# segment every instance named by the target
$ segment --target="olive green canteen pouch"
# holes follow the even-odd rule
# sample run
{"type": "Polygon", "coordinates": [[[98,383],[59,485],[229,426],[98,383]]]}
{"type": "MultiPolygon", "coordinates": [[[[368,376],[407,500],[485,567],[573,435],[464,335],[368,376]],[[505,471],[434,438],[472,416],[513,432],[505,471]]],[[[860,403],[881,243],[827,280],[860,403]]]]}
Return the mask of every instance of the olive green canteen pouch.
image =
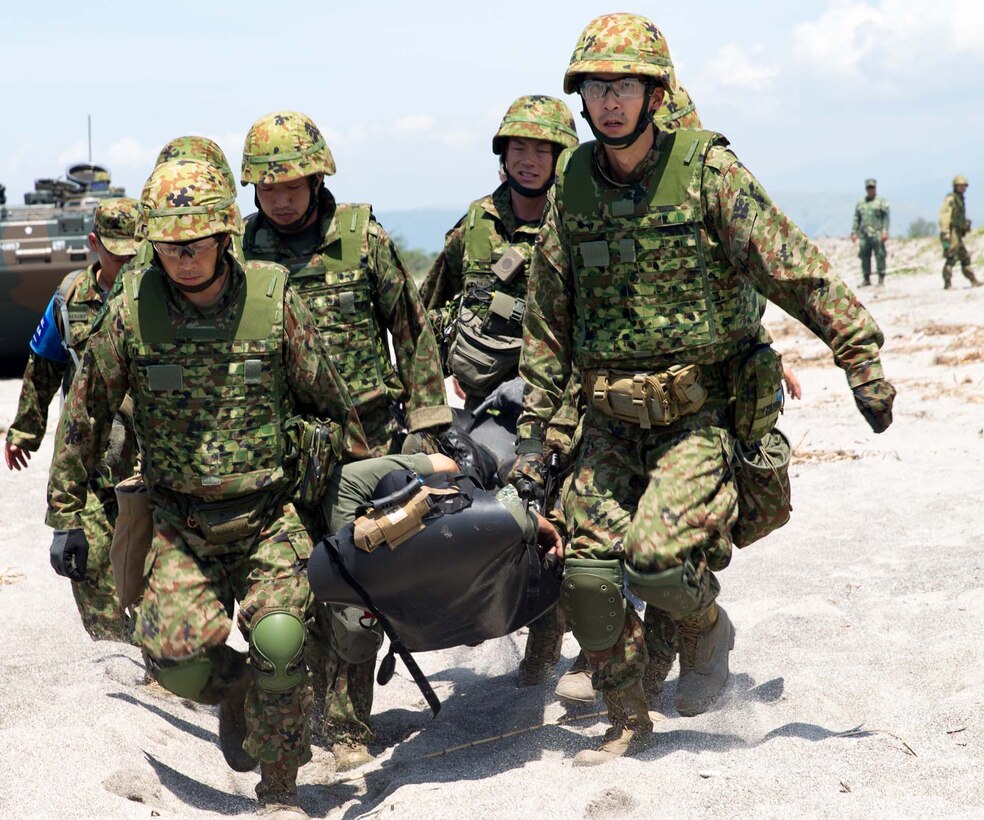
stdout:
{"type": "Polygon", "coordinates": [[[753,445],[737,444],[734,460],[735,475],[738,495],[738,518],[732,529],[732,540],[736,547],[742,548],[762,538],[782,526],[789,520],[792,509],[788,471],[791,457],[791,447],[785,435],[779,429],[774,429],[753,445]]]}
{"type": "Polygon", "coordinates": [[[140,475],[135,475],[116,485],[115,490],[118,508],[110,554],[110,558],[120,605],[125,608],[135,603],[141,596],[145,587],[144,565],[152,542],[153,524],[146,488],[140,475]]]}

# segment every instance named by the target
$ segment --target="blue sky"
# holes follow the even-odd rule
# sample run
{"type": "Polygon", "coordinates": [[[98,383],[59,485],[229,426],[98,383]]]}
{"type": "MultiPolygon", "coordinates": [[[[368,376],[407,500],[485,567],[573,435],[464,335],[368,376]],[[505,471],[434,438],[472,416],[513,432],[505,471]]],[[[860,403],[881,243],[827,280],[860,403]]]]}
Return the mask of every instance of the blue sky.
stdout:
{"type": "MultiPolygon", "coordinates": [[[[109,165],[115,180],[137,195],[160,147],[173,136],[199,133],[217,140],[238,172],[243,137],[256,116],[281,108],[307,112],[324,131],[340,171],[329,184],[341,200],[370,201],[379,210],[433,207],[459,209],[497,184],[490,140],[508,103],[521,94],[546,92],[577,106],[577,99],[562,95],[562,74],[582,28],[594,16],[617,9],[650,15],[667,38],[681,79],[691,91],[706,126],[724,133],[743,162],[782,203],[781,193],[844,192],[861,197],[864,177],[877,176],[882,195],[913,200],[931,219],[955,172],[970,175],[969,211],[984,214],[984,7],[978,0],[819,0],[815,2],[714,2],[612,6],[581,0],[536,3],[508,0],[486,3],[377,0],[371,3],[176,2],[160,4],[48,1],[4,9],[0,176],[11,202],[19,202],[35,177],[60,175],[69,161],[86,159],[86,116],[93,117],[93,159],[109,165]]],[[[577,116],[582,139],[590,133],[577,116]]],[[[240,200],[251,211],[251,192],[240,200]]]]}

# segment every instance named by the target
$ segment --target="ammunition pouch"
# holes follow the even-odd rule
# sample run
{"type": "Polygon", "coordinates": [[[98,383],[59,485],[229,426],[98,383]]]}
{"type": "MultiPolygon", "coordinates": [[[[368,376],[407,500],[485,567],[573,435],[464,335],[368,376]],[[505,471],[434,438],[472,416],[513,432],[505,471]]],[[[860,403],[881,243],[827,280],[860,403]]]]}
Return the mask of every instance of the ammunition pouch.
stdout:
{"type": "Polygon", "coordinates": [[[736,436],[741,443],[751,445],[771,431],[783,409],[784,396],[783,392],[781,358],[769,344],[759,344],[738,360],[737,364],[730,368],[729,384],[733,405],[733,425],[736,436]]]}
{"type": "Polygon", "coordinates": [[[318,508],[327,488],[336,460],[336,445],[335,438],[338,432],[338,426],[332,422],[325,422],[298,416],[288,420],[285,425],[285,434],[290,447],[288,458],[296,458],[294,469],[297,481],[294,499],[297,504],[314,509],[318,508]]]}
{"type": "Polygon", "coordinates": [[[585,394],[589,402],[604,414],[621,421],[636,424],[645,429],[653,427],[670,425],[682,416],[697,412],[705,403],[708,393],[701,383],[700,368],[695,364],[673,366],[659,373],[638,372],[603,369],[586,371],[583,380],[585,394]]]}
{"type": "MultiPolygon", "coordinates": [[[[257,535],[264,525],[276,499],[271,492],[257,492],[231,499],[212,502],[205,502],[195,499],[191,500],[188,515],[189,524],[198,528],[208,545],[223,545],[251,538],[257,535]]],[[[207,556],[212,552],[207,549],[198,551],[207,556]]]]}
{"type": "Polygon", "coordinates": [[[704,590],[710,579],[710,574],[687,559],[683,564],[666,570],[655,572],[642,572],[626,564],[625,571],[629,589],[642,600],[665,612],[675,621],[682,620],[696,611],[699,607],[703,598],[704,590]]]}
{"type": "Polygon", "coordinates": [[[153,539],[153,523],[146,488],[140,475],[135,475],[119,483],[115,488],[118,510],[110,552],[110,557],[117,593],[121,606],[125,608],[135,603],[142,595],[146,582],[144,571],[146,560],[153,539]]]}
{"type": "Polygon", "coordinates": [[[740,549],[762,538],[785,524],[789,519],[792,510],[788,472],[791,456],[791,449],[787,437],[778,429],[774,429],[753,446],[738,444],[733,462],[738,496],[738,518],[732,529],[731,535],[733,543],[740,549]]]}
{"type": "Polygon", "coordinates": [[[579,644],[586,650],[599,651],[612,647],[623,630],[626,604],[622,591],[623,575],[623,564],[622,560],[568,559],[565,563],[565,568],[560,597],[560,605],[579,644]]]}

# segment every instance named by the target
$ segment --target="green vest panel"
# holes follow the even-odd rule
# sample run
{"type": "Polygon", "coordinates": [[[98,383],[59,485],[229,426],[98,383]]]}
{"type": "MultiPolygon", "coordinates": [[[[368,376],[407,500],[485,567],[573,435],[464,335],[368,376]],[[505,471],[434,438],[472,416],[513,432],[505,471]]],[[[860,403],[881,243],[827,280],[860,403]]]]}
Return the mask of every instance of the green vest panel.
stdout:
{"type": "Polygon", "coordinates": [[[289,268],[291,284],[313,314],[317,326],[332,355],[332,359],[360,415],[385,397],[385,386],[402,393],[402,383],[392,367],[384,332],[377,317],[373,295],[374,284],[367,275],[371,207],[366,204],[338,204],[333,219],[339,232],[339,239],[310,256],[292,257],[284,254],[284,246],[270,227],[256,229],[257,219],[249,220],[244,241],[247,258],[274,261],[289,268]]]}
{"type": "Polygon", "coordinates": [[[685,130],[666,135],[656,168],[641,186],[613,186],[598,179],[593,160],[594,143],[581,144],[558,171],[557,202],[568,239],[576,292],[575,361],[581,368],[605,366],[639,370],[654,369],[680,362],[706,364],[730,358],[758,328],[760,315],[757,294],[726,259],[717,241],[706,230],[700,192],[704,161],[710,145],[727,143],[713,132],[685,130]]]}
{"type": "Polygon", "coordinates": [[[124,287],[124,320],[134,331],[131,353],[131,379],[135,387],[135,425],[142,447],[144,479],[149,486],[213,500],[232,497],[262,489],[280,489],[284,484],[282,424],[289,414],[288,397],[282,368],[284,277],[281,269],[263,262],[250,262],[245,269],[245,279],[237,303],[211,325],[207,318],[192,320],[169,312],[162,271],[153,266],[126,276],[124,287]]]}

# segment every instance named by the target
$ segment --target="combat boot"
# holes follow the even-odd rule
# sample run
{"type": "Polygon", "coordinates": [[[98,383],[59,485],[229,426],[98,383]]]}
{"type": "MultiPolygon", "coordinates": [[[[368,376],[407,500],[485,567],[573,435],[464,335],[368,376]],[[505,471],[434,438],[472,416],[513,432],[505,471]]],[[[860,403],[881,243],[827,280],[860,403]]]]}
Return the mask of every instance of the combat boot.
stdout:
{"type": "Polygon", "coordinates": [[[257,766],[257,760],[246,752],[243,747],[247,733],[247,727],[245,715],[245,701],[250,679],[245,672],[229,684],[219,705],[219,737],[220,747],[227,763],[234,771],[243,772],[252,771],[257,766]]]}
{"type": "Polygon", "coordinates": [[[603,693],[612,725],[605,733],[603,745],[597,750],[583,750],[576,755],[572,764],[579,767],[600,765],[618,758],[634,754],[646,748],[650,739],[653,726],[648,709],[648,704],[639,679],[632,684],[620,690],[603,693]]]}
{"type": "Polygon", "coordinates": [[[729,672],[728,655],[734,644],[735,631],[725,610],[713,602],[708,608],[679,624],[680,652],[680,673],[675,701],[676,710],[683,716],[695,716],[707,710],[719,696],[727,681],[729,672]]]}
{"type": "Polygon", "coordinates": [[[597,693],[592,684],[592,677],[586,655],[581,649],[569,671],[562,675],[555,689],[555,694],[563,700],[581,704],[592,704],[596,699],[597,693]]]}
{"type": "Polygon", "coordinates": [[[976,276],[972,270],[965,270],[965,277],[969,280],[971,287],[977,287],[983,283],[977,279],[976,276]]]}
{"type": "Polygon", "coordinates": [[[865,277],[860,285],[860,287],[867,287],[871,285],[870,277],[865,277]]]}
{"type": "Polygon", "coordinates": [[[356,740],[343,740],[333,743],[331,751],[335,761],[335,772],[342,772],[352,770],[373,761],[374,757],[369,752],[366,744],[356,740]]]}
{"type": "Polygon", "coordinates": [[[524,657],[519,666],[517,686],[522,687],[533,686],[542,683],[550,677],[560,657],[564,634],[564,623],[552,612],[548,612],[530,624],[524,657]]]}
{"type": "Polygon", "coordinates": [[[879,274],[878,277],[878,281],[877,283],[879,287],[883,286],[885,281],[885,274],[879,274]]]}
{"type": "Polygon", "coordinates": [[[255,789],[259,803],[258,816],[273,818],[277,820],[305,820],[310,817],[298,804],[296,779],[298,767],[281,762],[271,763],[265,761],[260,764],[261,778],[255,789]]]}

